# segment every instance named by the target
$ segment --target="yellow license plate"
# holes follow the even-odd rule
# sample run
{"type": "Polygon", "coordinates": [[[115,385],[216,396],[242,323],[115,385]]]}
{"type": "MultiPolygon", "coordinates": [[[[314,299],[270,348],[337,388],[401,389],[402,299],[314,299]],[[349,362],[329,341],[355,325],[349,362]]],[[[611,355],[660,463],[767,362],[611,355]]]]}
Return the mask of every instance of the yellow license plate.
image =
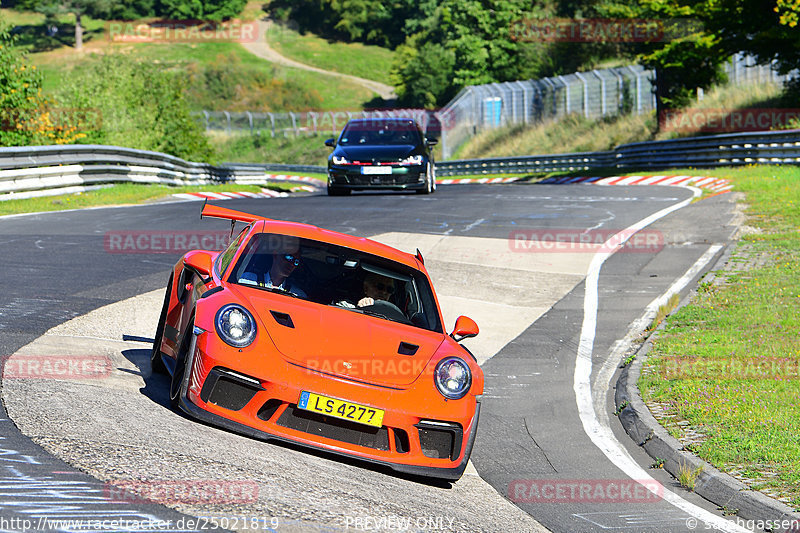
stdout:
{"type": "Polygon", "coordinates": [[[377,427],[381,427],[384,414],[383,410],[329,397],[306,391],[302,391],[298,403],[298,407],[302,409],[346,420],[377,427]]]}

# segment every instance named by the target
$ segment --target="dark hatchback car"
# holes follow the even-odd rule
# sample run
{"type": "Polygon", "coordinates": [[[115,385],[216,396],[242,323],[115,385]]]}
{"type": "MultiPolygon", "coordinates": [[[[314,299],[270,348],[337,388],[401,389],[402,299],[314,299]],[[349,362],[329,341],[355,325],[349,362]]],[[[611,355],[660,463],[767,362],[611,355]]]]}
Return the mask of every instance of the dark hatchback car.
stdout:
{"type": "Polygon", "coordinates": [[[327,190],[329,195],[345,195],[354,190],[381,189],[396,190],[413,190],[421,194],[433,193],[436,187],[433,156],[430,149],[437,141],[425,138],[415,120],[404,118],[376,118],[372,119],[353,119],[346,124],[338,139],[327,139],[325,145],[335,148],[328,159],[328,183],[327,190]]]}

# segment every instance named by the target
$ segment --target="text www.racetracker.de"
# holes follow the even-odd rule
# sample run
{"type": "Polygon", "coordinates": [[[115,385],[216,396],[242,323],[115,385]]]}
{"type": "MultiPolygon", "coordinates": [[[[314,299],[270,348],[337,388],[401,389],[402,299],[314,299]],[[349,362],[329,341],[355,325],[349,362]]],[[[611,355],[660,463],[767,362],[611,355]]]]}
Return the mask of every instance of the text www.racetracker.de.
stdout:
{"type": "Polygon", "coordinates": [[[154,518],[142,519],[117,518],[111,519],[58,519],[41,516],[36,519],[26,518],[8,518],[0,517],[0,530],[17,531],[46,531],[50,530],[73,531],[163,531],[212,530],[221,527],[226,528],[233,527],[238,530],[251,530],[272,531],[280,525],[276,517],[222,517],[226,523],[222,523],[215,517],[186,517],[175,520],[166,520],[154,518]],[[235,518],[236,524],[231,522],[235,518]]]}

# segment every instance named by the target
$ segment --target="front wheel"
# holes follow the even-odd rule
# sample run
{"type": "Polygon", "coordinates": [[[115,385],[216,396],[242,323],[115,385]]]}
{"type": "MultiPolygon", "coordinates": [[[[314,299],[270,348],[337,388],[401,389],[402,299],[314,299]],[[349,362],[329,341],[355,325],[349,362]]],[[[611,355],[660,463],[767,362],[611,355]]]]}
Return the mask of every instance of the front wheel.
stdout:
{"type": "Polygon", "coordinates": [[[173,409],[178,409],[181,397],[185,394],[188,387],[188,380],[191,370],[195,346],[194,321],[193,315],[187,326],[186,332],[184,333],[179,350],[177,355],[175,369],[171,378],[169,395],[170,399],[170,403],[173,409]]]}
{"type": "Polygon", "coordinates": [[[166,323],[166,318],[170,300],[172,285],[172,277],[170,277],[167,287],[161,312],[159,319],[151,353],[151,373],[167,374],[167,370],[162,358],[161,346],[163,341],[163,336],[166,323]]]}
{"type": "Polygon", "coordinates": [[[417,194],[431,194],[435,191],[436,187],[435,178],[433,167],[429,162],[426,169],[425,188],[417,190],[417,194]]]}

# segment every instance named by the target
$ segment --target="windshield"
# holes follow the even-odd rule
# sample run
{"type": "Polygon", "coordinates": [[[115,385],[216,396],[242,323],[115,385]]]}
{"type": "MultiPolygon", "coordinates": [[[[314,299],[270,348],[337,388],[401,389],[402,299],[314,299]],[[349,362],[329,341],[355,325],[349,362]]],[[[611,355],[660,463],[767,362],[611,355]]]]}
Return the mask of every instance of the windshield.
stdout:
{"type": "Polygon", "coordinates": [[[232,283],[348,310],[352,312],[398,322],[441,333],[442,327],[432,290],[426,276],[420,271],[381,257],[328,243],[278,234],[260,233],[251,238],[228,279],[232,283]]]}
{"type": "Polygon", "coordinates": [[[338,143],[343,146],[364,145],[418,145],[422,143],[421,135],[413,120],[376,120],[374,121],[361,121],[348,123],[343,131],[338,143]]]}

